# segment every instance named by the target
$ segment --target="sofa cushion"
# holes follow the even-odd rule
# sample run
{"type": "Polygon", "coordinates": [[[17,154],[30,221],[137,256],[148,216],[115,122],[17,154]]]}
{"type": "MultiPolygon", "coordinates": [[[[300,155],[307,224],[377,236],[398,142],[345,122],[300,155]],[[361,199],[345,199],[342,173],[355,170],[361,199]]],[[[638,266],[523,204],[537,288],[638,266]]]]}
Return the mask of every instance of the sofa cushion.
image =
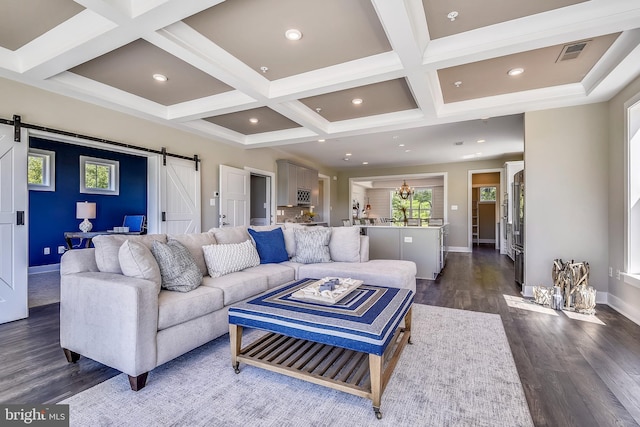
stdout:
{"type": "Polygon", "coordinates": [[[330,256],[332,261],[341,262],[360,262],[360,227],[331,227],[331,237],[329,245],[330,256]]]}
{"type": "Polygon", "coordinates": [[[295,270],[287,265],[270,263],[272,264],[263,264],[243,270],[244,272],[260,274],[266,276],[268,288],[272,288],[289,282],[295,280],[295,270]]]}
{"type": "Polygon", "coordinates": [[[203,276],[195,261],[186,247],[176,240],[169,240],[166,244],[158,241],[154,242],[151,250],[158,263],[160,269],[162,280],[162,288],[174,291],[184,292],[188,292],[196,288],[200,285],[203,276]]]}
{"type": "Polygon", "coordinates": [[[329,244],[331,236],[331,229],[326,227],[315,227],[307,231],[295,229],[294,234],[295,239],[296,253],[292,261],[305,264],[314,263],[325,263],[331,261],[329,248],[329,244]]]}
{"type": "Polygon", "coordinates": [[[173,239],[178,241],[184,245],[189,250],[202,274],[204,275],[208,274],[203,252],[202,247],[206,245],[215,244],[216,240],[212,232],[204,232],[202,233],[174,234],[167,235],[168,240],[173,239]]]}
{"type": "Polygon", "coordinates": [[[221,244],[209,245],[203,246],[204,255],[210,277],[218,277],[260,264],[260,259],[257,251],[250,239],[241,243],[221,244]]]}
{"type": "Polygon", "coordinates": [[[221,289],[209,287],[201,286],[189,292],[177,292],[166,290],[162,290],[158,297],[158,330],[162,330],[199,317],[223,308],[223,293],[221,289]]]}
{"type": "Polygon", "coordinates": [[[281,228],[276,228],[269,231],[258,231],[251,229],[247,230],[254,242],[260,259],[260,264],[278,263],[288,261],[289,257],[286,249],[283,232],[281,228]]]}
{"type": "Polygon", "coordinates": [[[283,237],[284,235],[285,246],[289,259],[293,258],[295,255],[295,233],[294,229],[285,229],[287,228],[283,229],[283,237]]]}
{"type": "Polygon", "coordinates": [[[140,278],[152,281],[157,285],[157,291],[160,293],[162,281],[160,270],[155,258],[150,249],[141,243],[130,240],[126,240],[120,247],[118,255],[119,261],[122,271],[125,276],[140,278]]]}
{"type": "Polygon", "coordinates": [[[204,276],[202,286],[212,287],[220,289],[224,295],[224,305],[226,306],[243,300],[268,290],[268,281],[266,276],[262,274],[251,273],[243,271],[241,271],[218,277],[204,276]]]}
{"type": "Polygon", "coordinates": [[[366,284],[410,289],[416,292],[416,266],[414,262],[402,260],[372,260],[364,263],[354,263],[336,262],[321,264],[312,264],[300,265],[298,268],[298,279],[307,278],[320,278],[328,276],[345,277],[361,280],[366,284]]]}
{"type": "Polygon", "coordinates": [[[216,228],[209,230],[213,232],[217,243],[223,244],[240,243],[250,239],[246,226],[235,226],[237,227],[216,228]]]}
{"type": "Polygon", "coordinates": [[[129,240],[141,243],[151,249],[154,241],[166,242],[166,234],[136,235],[113,235],[101,235],[95,236],[92,240],[95,250],[96,261],[98,268],[101,272],[105,272],[122,274],[118,256],[119,250],[124,241],[129,240]]]}

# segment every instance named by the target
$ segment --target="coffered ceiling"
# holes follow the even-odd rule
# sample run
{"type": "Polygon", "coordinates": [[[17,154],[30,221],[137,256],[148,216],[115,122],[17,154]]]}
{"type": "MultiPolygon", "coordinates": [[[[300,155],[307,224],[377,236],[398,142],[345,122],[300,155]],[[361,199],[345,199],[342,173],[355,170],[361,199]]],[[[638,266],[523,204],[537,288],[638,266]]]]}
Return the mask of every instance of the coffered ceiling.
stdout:
{"type": "Polygon", "coordinates": [[[490,158],[523,151],[522,112],[608,100],[640,73],[640,2],[634,0],[445,1],[441,0],[3,0],[0,18],[0,77],[12,79],[249,149],[268,145],[336,169],[371,166],[384,167],[490,158]],[[299,41],[285,38],[286,31],[299,30],[299,41]],[[521,68],[522,74],[511,76],[508,71],[521,68]],[[154,80],[159,73],[166,81],[154,80]]]}

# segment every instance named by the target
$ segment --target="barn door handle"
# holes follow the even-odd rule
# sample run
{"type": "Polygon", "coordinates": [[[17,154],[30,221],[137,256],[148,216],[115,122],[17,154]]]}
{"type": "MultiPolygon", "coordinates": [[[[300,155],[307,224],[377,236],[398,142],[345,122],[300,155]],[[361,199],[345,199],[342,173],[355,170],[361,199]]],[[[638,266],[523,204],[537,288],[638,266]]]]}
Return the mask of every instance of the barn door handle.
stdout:
{"type": "Polygon", "coordinates": [[[25,211],[17,211],[16,214],[16,225],[25,225],[25,211]]]}
{"type": "Polygon", "coordinates": [[[161,220],[162,222],[166,222],[166,212],[162,212],[161,215],[161,220]]]}

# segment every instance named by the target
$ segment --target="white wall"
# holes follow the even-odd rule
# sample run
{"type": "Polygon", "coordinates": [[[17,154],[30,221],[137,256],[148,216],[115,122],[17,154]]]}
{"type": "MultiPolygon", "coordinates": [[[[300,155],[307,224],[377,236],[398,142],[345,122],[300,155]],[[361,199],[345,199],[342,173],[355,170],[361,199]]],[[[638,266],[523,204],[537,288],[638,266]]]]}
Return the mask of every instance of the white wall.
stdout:
{"type": "Polygon", "coordinates": [[[525,113],[525,285],[531,286],[552,284],[551,272],[553,259],[588,261],[591,268],[589,284],[601,292],[608,292],[608,208],[607,204],[608,182],[608,109],[607,102],[589,105],[525,113]]]}

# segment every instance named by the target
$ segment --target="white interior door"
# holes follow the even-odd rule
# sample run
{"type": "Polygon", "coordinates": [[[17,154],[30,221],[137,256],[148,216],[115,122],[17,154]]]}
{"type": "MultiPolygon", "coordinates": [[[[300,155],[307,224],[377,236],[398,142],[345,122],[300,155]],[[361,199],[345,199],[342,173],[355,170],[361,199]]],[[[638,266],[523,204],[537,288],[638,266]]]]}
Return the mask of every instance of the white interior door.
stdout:
{"type": "Polygon", "coordinates": [[[220,212],[219,227],[250,226],[250,171],[235,168],[224,165],[220,165],[220,212]]]}
{"type": "Polygon", "coordinates": [[[21,142],[13,142],[13,128],[9,126],[0,126],[0,324],[28,317],[28,297],[27,288],[28,266],[28,241],[27,204],[27,167],[28,139],[27,131],[23,130],[21,136],[21,142]]]}
{"type": "Polygon", "coordinates": [[[200,169],[196,170],[194,161],[168,157],[166,157],[166,166],[161,167],[161,199],[162,213],[161,232],[171,234],[196,233],[201,232],[201,199],[200,190],[201,182],[200,169]]]}

